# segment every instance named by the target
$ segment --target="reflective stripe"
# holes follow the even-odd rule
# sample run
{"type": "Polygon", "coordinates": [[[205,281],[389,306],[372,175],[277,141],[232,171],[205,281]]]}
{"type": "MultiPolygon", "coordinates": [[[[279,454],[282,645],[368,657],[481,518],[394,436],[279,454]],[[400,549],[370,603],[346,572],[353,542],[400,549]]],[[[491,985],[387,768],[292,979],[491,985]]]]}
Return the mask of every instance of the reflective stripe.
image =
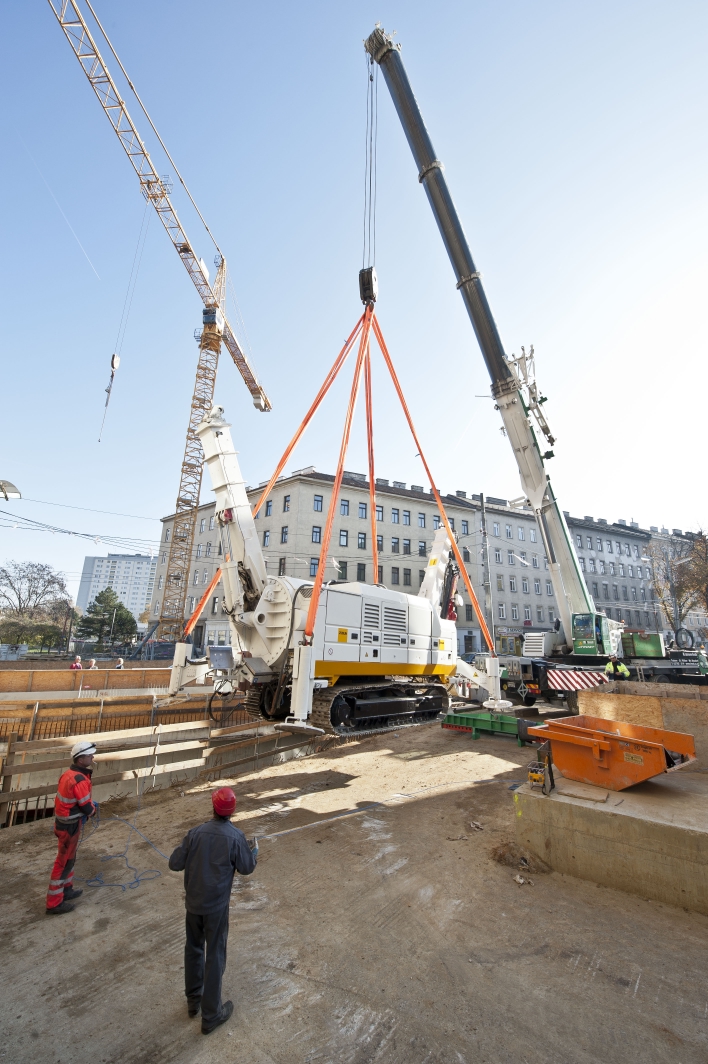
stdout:
{"type": "Polygon", "coordinates": [[[77,801],[79,805],[83,805],[86,803],[91,801],[91,795],[89,794],[83,798],[77,801]]]}
{"type": "Polygon", "coordinates": [[[75,804],[78,800],[74,797],[66,797],[59,792],[58,791],[54,799],[60,801],[67,805],[71,805],[75,804]]]}
{"type": "Polygon", "coordinates": [[[62,817],[57,815],[55,818],[58,822],[63,823],[70,823],[76,820],[81,818],[84,814],[80,812],[76,813],[66,817],[62,817]]]}
{"type": "Polygon", "coordinates": [[[52,895],[64,894],[64,886],[61,887],[53,889],[50,888],[47,893],[51,896],[52,895]]]}

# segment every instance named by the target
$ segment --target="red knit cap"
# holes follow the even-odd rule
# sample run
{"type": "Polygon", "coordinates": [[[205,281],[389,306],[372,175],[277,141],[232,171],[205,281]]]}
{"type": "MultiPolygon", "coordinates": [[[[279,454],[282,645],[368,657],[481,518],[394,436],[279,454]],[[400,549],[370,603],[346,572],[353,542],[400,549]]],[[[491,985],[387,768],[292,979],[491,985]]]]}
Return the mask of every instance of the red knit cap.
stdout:
{"type": "Polygon", "coordinates": [[[230,816],[234,813],[236,806],[236,796],[231,788],[225,787],[212,793],[212,803],[215,813],[220,816],[230,816]]]}

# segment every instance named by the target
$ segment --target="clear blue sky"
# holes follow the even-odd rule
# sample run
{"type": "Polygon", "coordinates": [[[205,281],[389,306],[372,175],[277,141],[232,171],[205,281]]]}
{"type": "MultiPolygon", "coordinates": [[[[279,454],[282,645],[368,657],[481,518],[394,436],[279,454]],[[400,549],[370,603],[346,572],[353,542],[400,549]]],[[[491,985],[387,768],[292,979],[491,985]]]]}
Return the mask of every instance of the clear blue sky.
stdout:
{"type": "MultiPolygon", "coordinates": [[[[701,2],[500,3],[456,2],[269,3],[97,0],[96,9],[229,261],[254,365],[274,405],[272,414],[258,414],[227,353],[223,353],[216,396],[228,412],[248,483],[266,479],[360,310],[356,280],[361,258],[366,74],[362,41],[377,20],[398,34],[407,70],[446,173],[508,352],[533,342],[549,418],[559,440],[549,472],[564,510],[688,529],[705,523],[705,397],[708,185],[708,8],[701,2]]],[[[197,354],[192,334],[201,321],[201,303],[156,216],[152,217],[103,442],[97,443],[109,365],[144,207],[136,178],[46,0],[6,3],[2,65],[3,355],[0,475],[17,483],[27,499],[157,518],[173,509],[197,354]],[[55,199],[94,266],[89,265],[55,199]]],[[[380,281],[379,315],[440,488],[518,496],[516,466],[491,404],[484,366],[383,80],[379,92],[377,267],[380,281]]],[[[423,473],[381,373],[377,371],[377,472],[384,477],[423,484],[423,473]]],[[[0,558],[45,560],[78,577],[84,556],[107,548],[62,536],[0,528],[0,558]]],[[[156,539],[158,524],[21,501],[0,508],[73,530],[156,539]]],[[[344,402],[344,384],[334,394],[290,464],[334,471],[344,402]]],[[[196,250],[211,264],[214,250],[177,184],[174,201],[196,250]]],[[[161,174],[171,169],[128,92],[125,98],[161,174]]],[[[347,468],[366,470],[361,411],[347,468]]]]}

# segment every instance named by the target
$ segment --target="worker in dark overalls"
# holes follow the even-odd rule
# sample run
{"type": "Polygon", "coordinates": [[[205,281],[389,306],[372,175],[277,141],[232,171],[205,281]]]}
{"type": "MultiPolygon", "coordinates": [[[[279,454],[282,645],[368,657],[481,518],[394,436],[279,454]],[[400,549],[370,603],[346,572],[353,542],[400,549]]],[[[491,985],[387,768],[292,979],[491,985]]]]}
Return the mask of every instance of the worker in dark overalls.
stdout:
{"type": "Polygon", "coordinates": [[[249,875],[255,870],[258,850],[257,842],[249,843],[243,833],[229,821],[236,808],[236,796],[231,788],[222,788],[212,793],[213,818],[207,822],[191,829],[169,858],[169,868],[174,871],[184,871],[186,920],[185,971],[185,988],[190,1018],[202,1011],[202,1034],[208,1034],[227,1021],[233,1013],[233,1001],[221,1002],[222,977],[225,969],[229,918],[229,903],[234,874],[249,875]]]}

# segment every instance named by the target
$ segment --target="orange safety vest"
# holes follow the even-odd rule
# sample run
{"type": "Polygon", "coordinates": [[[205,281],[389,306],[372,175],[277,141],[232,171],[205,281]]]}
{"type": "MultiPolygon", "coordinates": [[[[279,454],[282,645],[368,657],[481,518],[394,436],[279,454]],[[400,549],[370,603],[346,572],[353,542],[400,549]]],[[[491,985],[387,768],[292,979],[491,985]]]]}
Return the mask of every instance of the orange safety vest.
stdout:
{"type": "Polygon", "coordinates": [[[77,765],[73,765],[60,776],[58,785],[54,809],[56,819],[63,822],[72,822],[82,817],[91,815],[94,810],[94,806],[91,799],[92,791],[91,776],[92,770],[81,768],[77,765]]]}

